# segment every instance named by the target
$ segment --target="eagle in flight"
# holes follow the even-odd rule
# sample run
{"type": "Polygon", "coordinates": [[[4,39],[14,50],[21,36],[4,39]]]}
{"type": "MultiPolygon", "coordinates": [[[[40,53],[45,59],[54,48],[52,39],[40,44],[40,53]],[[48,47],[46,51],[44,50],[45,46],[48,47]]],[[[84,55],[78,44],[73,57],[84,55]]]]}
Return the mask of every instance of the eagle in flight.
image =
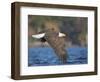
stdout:
{"type": "Polygon", "coordinates": [[[44,33],[43,33],[32,35],[33,38],[39,39],[43,42],[46,42],[46,40],[49,44],[54,50],[56,54],[62,63],[65,64],[66,63],[67,53],[65,49],[65,41],[64,37],[67,36],[65,34],[60,32],[58,28],[58,23],[57,23],[53,21],[48,21],[50,22],[46,22],[44,26],[45,28],[44,33]]]}

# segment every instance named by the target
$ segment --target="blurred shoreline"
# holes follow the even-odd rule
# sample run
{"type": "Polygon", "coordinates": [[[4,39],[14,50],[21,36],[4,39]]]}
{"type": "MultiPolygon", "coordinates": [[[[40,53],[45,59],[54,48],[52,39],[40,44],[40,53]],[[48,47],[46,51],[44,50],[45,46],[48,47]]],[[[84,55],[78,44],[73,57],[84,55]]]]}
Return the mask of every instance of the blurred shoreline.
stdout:
{"type": "MultiPolygon", "coordinates": [[[[45,42],[43,43],[39,41],[35,42],[31,43],[33,42],[29,43],[28,44],[28,48],[37,47],[52,47],[47,43],[49,42],[45,42]]],[[[72,47],[86,47],[86,45],[81,45],[73,44],[69,41],[70,42],[66,42],[65,45],[65,46],[69,48],[72,47]]]]}

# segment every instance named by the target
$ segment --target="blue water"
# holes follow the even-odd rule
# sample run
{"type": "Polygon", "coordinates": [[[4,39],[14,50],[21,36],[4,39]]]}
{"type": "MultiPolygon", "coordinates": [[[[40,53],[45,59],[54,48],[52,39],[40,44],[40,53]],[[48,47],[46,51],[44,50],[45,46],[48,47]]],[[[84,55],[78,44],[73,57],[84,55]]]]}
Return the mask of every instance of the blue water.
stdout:
{"type": "MultiPolygon", "coordinates": [[[[35,48],[29,48],[28,51],[28,66],[42,66],[57,65],[62,65],[61,61],[59,59],[56,55],[53,49],[49,47],[39,47],[35,48]]],[[[87,48],[83,47],[75,47],[73,48],[67,48],[66,51],[68,52],[66,65],[69,64],[67,65],[71,64],[69,65],[78,64],[87,64],[88,63],[87,60],[88,62],[87,57],[88,57],[87,54],[87,48]]]]}

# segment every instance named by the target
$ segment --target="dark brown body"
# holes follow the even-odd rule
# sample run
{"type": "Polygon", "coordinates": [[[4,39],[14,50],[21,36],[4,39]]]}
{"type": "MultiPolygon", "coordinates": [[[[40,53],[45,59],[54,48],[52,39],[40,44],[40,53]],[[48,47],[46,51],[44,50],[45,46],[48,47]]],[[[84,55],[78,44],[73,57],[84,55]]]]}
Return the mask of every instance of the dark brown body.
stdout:
{"type": "Polygon", "coordinates": [[[50,45],[54,50],[57,55],[61,61],[62,63],[66,63],[66,60],[67,56],[66,58],[67,54],[65,48],[65,41],[64,37],[59,37],[59,31],[58,24],[54,22],[47,22],[45,26],[46,26],[45,29],[46,27],[45,34],[46,32],[45,37],[45,38],[50,45]]]}

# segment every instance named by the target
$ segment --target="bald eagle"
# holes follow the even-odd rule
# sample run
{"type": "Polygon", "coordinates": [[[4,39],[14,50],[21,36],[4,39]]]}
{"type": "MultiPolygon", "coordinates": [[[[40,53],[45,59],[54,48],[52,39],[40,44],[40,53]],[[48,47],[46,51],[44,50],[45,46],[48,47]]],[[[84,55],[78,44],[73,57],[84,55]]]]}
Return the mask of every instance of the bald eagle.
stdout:
{"type": "Polygon", "coordinates": [[[43,42],[47,41],[48,43],[53,49],[59,59],[63,64],[66,63],[67,53],[65,48],[66,46],[65,45],[66,41],[65,43],[65,38],[63,37],[67,36],[65,34],[60,32],[59,25],[60,24],[56,21],[45,21],[43,26],[44,28],[43,33],[34,35],[31,36],[34,38],[41,39],[42,43],[43,42]]]}
{"type": "Polygon", "coordinates": [[[56,33],[52,35],[54,35],[54,40],[53,37],[51,38],[47,35],[46,34],[46,33],[35,34],[31,36],[34,38],[42,40],[40,41],[43,42],[48,42],[51,46],[51,48],[52,46],[55,52],[59,58],[63,63],[66,63],[66,53],[64,43],[63,41],[62,43],[63,39],[62,38],[66,36],[64,33],[60,33],[59,31],[58,36],[56,33]],[[59,37],[56,37],[57,36],[59,37]],[[51,40],[50,41],[50,39],[51,39],[51,40]],[[54,41],[54,42],[53,43],[53,41],[54,41]],[[56,43],[56,41],[57,41],[57,42],[56,43]],[[63,45],[62,46],[62,44],[63,44],[63,45]]]}

